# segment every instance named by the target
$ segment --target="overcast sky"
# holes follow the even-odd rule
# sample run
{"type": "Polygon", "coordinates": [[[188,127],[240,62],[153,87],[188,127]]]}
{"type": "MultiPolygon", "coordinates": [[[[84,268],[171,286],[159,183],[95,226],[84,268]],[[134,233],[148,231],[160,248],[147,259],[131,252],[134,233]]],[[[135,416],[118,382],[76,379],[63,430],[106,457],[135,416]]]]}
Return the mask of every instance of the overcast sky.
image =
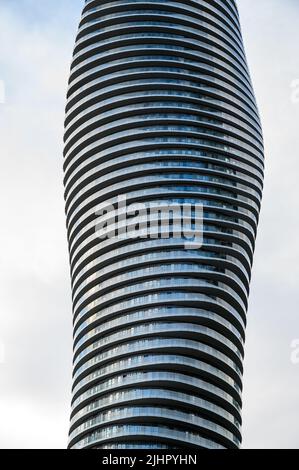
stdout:
{"type": "MultiPolygon", "coordinates": [[[[1,213],[0,242],[0,448],[66,448],[70,403],[72,339],[71,298],[65,227],[62,176],[62,141],[66,83],[73,45],[83,0],[0,0],[0,101],[3,80],[5,87],[5,103],[0,104],[0,148],[1,152],[0,197],[1,213]]],[[[299,94],[293,86],[299,88],[299,4],[298,0],[238,0],[246,48],[264,128],[266,151],[266,182],[253,275],[248,323],[244,385],[244,448],[299,448],[299,365],[291,361],[291,343],[299,337],[299,246],[298,242],[299,224],[299,129],[299,94]]]]}

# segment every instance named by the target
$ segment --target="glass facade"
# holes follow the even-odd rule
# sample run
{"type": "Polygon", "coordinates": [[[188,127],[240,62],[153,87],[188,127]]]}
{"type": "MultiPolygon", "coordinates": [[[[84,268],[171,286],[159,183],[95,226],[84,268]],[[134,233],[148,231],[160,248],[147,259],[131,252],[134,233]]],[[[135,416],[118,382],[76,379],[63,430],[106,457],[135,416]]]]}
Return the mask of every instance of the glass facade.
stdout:
{"type": "MultiPolygon", "coordinates": [[[[94,448],[113,449],[137,448],[160,449],[189,447],[214,449],[239,448],[242,440],[241,425],[243,356],[250,277],[262,194],[264,159],[262,131],[245,55],[235,0],[86,0],[77,36],[70,75],[65,122],[64,181],[73,296],[74,332],[73,396],[69,444],[70,449],[94,448]],[[171,235],[153,238],[99,237],[97,212],[100,205],[116,203],[118,196],[126,196],[127,204],[160,205],[200,205],[203,209],[202,246],[195,249],[186,247],[186,239],[172,236],[180,224],[173,220],[171,235]]],[[[191,223],[196,224],[194,212],[191,223]]]]}

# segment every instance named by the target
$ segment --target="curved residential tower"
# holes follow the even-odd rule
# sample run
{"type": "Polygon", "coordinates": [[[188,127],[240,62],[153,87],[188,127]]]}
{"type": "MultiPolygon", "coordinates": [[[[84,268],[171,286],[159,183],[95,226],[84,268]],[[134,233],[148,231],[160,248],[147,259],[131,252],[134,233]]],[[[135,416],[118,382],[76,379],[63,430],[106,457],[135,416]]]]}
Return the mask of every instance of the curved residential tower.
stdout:
{"type": "Polygon", "coordinates": [[[90,0],[85,2],[74,51],[69,83],[65,127],[65,194],[73,294],[74,344],[73,398],[69,447],[73,449],[88,448],[239,448],[241,441],[242,371],[247,305],[252,262],[263,184],[263,145],[260,121],[244,51],[237,8],[234,0],[90,0]]]}

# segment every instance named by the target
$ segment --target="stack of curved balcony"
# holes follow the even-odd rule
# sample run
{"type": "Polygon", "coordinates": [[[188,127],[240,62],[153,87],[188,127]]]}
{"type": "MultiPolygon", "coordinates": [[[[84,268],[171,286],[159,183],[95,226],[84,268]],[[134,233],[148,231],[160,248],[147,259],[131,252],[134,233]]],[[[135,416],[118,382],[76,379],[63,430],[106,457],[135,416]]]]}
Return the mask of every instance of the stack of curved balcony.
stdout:
{"type": "Polygon", "coordinates": [[[88,448],[238,448],[241,442],[242,368],[248,294],[253,254],[263,186],[263,144],[260,122],[244,52],[237,8],[234,0],[147,0],[88,0],[85,4],[75,46],[69,84],[65,126],[65,193],[73,294],[74,326],[74,359],[73,398],[69,446],[73,449],[88,448]],[[202,204],[204,208],[203,246],[199,249],[186,249],[183,239],[171,238],[148,239],[116,238],[100,239],[96,231],[98,205],[125,195],[128,203],[202,204]]]}

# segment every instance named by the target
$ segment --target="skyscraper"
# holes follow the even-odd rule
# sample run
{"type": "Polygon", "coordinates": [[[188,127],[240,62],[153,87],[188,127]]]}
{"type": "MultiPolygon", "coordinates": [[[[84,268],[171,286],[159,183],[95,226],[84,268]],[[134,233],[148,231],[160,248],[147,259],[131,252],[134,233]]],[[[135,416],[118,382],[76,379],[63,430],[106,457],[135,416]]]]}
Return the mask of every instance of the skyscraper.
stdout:
{"type": "Polygon", "coordinates": [[[235,0],[114,0],[86,0],[75,46],[69,83],[65,128],[65,194],[73,295],[74,333],[74,366],[70,448],[238,448],[241,443],[242,371],[247,306],[253,254],[263,186],[263,142],[260,122],[244,51],[237,8],[235,0]],[[144,208],[179,207],[190,207],[190,227],[195,228],[197,220],[196,207],[202,207],[201,245],[187,243],[185,234],[178,235],[177,229],[184,224],[171,212],[170,229],[164,233],[163,210],[145,219],[144,208]],[[143,227],[143,234],[153,226],[159,231],[158,236],[129,236],[136,223],[143,227]],[[131,219],[123,218],[125,211],[119,201],[131,207],[131,219]],[[119,206],[113,217],[110,207],[119,206]]]}

